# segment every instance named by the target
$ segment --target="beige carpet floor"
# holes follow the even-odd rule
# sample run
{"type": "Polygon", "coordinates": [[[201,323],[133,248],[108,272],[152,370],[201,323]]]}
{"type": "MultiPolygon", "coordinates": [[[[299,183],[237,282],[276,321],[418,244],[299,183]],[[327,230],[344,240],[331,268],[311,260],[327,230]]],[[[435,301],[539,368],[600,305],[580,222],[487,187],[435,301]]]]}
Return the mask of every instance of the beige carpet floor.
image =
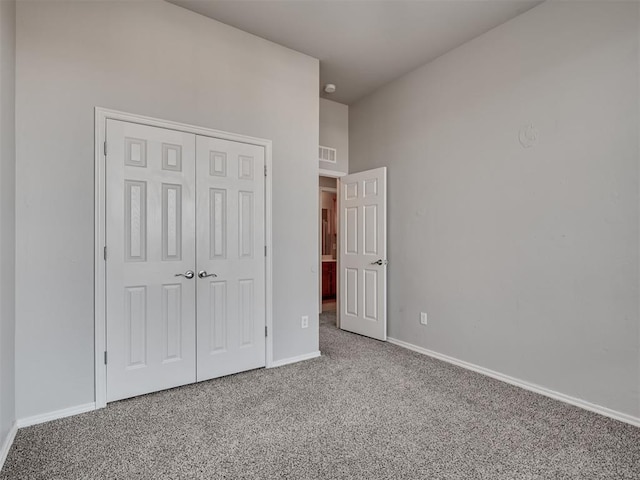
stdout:
{"type": "Polygon", "coordinates": [[[0,480],[151,479],[544,479],[640,479],[640,429],[538,395],[395,346],[336,330],[332,313],[323,314],[320,331],[322,358],[269,370],[262,369],[114,403],[101,410],[20,430],[1,474],[0,480]]]}

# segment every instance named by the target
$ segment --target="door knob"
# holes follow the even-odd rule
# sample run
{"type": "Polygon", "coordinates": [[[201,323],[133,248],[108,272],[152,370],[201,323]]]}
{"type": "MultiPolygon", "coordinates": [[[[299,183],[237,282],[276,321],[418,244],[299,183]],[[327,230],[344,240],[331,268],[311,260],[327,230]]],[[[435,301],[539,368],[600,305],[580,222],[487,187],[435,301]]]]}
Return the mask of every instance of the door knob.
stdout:
{"type": "Polygon", "coordinates": [[[204,270],[202,270],[198,272],[198,276],[199,278],[214,277],[214,278],[218,276],[214,273],[208,273],[204,270]]]}
{"type": "Polygon", "coordinates": [[[386,260],[378,259],[378,260],[371,263],[371,265],[387,265],[388,263],[388,261],[386,260]]]}
{"type": "Polygon", "coordinates": [[[190,279],[194,278],[195,274],[192,270],[189,270],[183,274],[181,274],[183,273],[175,274],[176,277],[183,276],[188,279],[190,279]]]}

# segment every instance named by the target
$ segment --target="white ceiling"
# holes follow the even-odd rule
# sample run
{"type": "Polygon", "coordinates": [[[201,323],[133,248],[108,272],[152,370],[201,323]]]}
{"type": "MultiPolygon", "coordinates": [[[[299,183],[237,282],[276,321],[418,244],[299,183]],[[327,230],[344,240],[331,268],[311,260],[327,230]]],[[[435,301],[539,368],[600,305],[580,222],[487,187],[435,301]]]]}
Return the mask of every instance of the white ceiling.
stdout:
{"type": "Polygon", "coordinates": [[[320,59],[320,84],[334,83],[338,86],[335,94],[322,96],[342,103],[351,104],[392,80],[432,60],[446,52],[539,4],[543,0],[167,0],[173,3],[292,49],[320,59]]]}

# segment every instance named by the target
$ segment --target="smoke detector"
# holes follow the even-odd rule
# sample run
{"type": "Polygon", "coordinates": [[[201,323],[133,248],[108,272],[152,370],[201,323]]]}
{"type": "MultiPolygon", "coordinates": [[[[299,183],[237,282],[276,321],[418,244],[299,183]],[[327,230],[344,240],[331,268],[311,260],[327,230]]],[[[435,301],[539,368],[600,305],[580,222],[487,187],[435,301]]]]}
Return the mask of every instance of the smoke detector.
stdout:
{"type": "Polygon", "coordinates": [[[324,86],[324,92],[328,94],[334,93],[336,90],[336,85],[334,84],[329,83],[324,86]]]}

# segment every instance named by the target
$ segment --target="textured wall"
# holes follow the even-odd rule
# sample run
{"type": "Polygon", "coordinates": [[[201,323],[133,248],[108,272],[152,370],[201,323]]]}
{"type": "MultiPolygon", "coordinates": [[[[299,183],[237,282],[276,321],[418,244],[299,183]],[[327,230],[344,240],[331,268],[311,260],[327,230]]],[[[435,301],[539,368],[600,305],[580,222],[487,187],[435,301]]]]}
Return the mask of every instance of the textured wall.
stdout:
{"type": "Polygon", "coordinates": [[[337,158],[335,163],[320,161],[320,168],[345,173],[349,173],[349,140],[348,121],[349,106],[324,99],[320,99],[320,122],[319,129],[320,145],[337,149],[337,158]]]}
{"type": "Polygon", "coordinates": [[[15,2],[2,0],[0,4],[0,266],[0,448],[15,420],[15,362],[14,349],[15,327],[15,128],[15,2]]]}
{"type": "Polygon", "coordinates": [[[318,61],[165,2],[42,2],[19,2],[17,21],[17,124],[17,394],[19,418],[83,404],[94,400],[93,295],[94,201],[94,106],[98,106],[264,138],[273,140],[273,224],[274,360],[318,351],[317,304],[317,204],[317,164],[308,160],[317,156],[319,122],[318,61]],[[300,329],[300,317],[307,314],[312,321],[308,329],[300,329]]]}
{"type": "Polygon", "coordinates": [[[638,183],[639,140],[638,5],[633,2],[546,2],[395,81],[350,107],[350,172],[386,165],[389,169],[389,336],[634,416],[640,416],[638,183]],[[421,310],[430,314],[427,328],[418,324],[421,310]]]}

